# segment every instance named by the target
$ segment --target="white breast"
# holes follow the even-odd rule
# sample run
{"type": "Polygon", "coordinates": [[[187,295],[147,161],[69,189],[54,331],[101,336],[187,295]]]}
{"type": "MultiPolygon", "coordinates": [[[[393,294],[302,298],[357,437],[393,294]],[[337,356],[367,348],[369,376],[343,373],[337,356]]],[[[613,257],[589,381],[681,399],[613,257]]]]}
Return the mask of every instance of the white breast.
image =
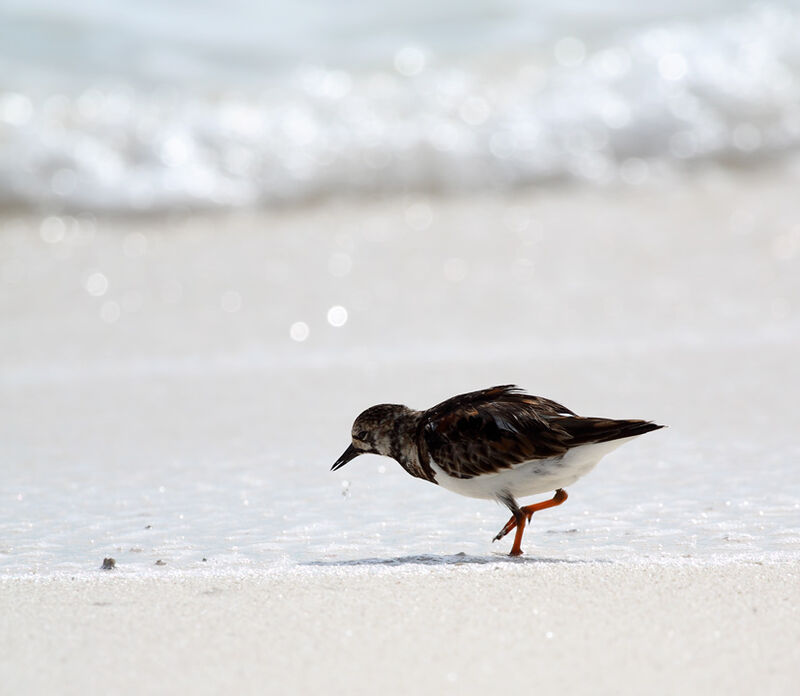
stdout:
{"type": "Polygon", "coordinates": [[[495,499],[502,494],[509,494],[516,498],[520,498],[569,486],[593,469],[601,458],[618,447],[635,438],[631,437],[606,442],[583,445],[571,449],[562,456],[545,459],[528,460],[506,470],[465,479],[450,476],[431,459],[430,464],[435,474],[437,484],[447,489],[468,497],[491,499],[495,499]]]}

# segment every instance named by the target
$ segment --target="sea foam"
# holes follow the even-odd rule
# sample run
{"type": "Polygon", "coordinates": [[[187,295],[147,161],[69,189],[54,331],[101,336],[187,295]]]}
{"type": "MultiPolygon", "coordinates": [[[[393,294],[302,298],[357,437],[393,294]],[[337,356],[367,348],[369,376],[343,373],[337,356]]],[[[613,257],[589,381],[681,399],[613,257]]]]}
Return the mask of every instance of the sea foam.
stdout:
{"type": "Polygon", "coordinates": [[[532,11],[520,2],[495,9],[476,1],[452,10],[390,4],[378,15],[364,2],[351,3],[338,14],[314,1],[279,10],[270,2],[256,9],[211,3],[204,15],[187,19],[177,7],[131,9],[113,1],[93,13],[57,0],[2,9],[0,72],[0,202],[76,210],[137,211],[301,202],[324,195],[496,189],[564,181],[636,184],[699,163],[748,163],[795,152],[800,141],[800,12],[796,3],[735,9],[721,3],[645,11],[633,2],[614,3],[604,14],[549,2],[532,11]]]}

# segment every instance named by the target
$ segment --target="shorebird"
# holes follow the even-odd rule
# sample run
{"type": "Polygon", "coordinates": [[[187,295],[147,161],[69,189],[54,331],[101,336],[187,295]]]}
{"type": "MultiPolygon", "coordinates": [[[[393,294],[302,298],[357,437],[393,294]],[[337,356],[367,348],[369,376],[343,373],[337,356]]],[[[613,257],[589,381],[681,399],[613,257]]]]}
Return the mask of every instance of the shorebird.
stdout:
{"type": "Polygon", "coordinates": [[[568,498],[565,489],[594,468],[601,458],[622,444],[642,434],[664,427],[649,421],[582,417],[551,399],[530,395],[514,385],[505,385],[458,395],[424,411],[413,410],[404,405],[383,404],[370,407],[359,415],[353,424],[351,444],[333,465],[331,470],[336,471],[361,454],[371,453],[392,457],[411,475],[468,497],[497,500],[509,508],[512,516],[492,541],[497,541],[516,528],[511,556],[522,555],[521,542],[526,524],[535,512],[562,504],[568,498]],[[556,491],[551,499],[520,507],[516,499],[548,491],[556,491]]]}

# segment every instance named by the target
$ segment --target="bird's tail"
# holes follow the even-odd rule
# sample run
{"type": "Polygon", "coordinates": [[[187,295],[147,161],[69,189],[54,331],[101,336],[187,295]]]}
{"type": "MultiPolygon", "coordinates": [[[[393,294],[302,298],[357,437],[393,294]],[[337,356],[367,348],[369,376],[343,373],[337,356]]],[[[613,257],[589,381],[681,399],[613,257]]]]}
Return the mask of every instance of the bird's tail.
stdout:
{"type": "Polygon", "coordinates": [[[601,418],[565,417],[551,420],[551,424],[564,430],[570,438],[569,446],[577,446],[583,444],[606,442],[641,435],[665,427],[650,421],[638,420],[617,420],[601,418]]]}

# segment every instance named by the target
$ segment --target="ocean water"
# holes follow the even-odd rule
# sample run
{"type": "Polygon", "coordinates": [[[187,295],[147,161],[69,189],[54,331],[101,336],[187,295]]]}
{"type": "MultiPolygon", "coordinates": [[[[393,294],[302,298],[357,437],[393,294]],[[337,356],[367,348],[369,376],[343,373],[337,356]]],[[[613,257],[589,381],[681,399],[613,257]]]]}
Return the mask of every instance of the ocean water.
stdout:
{"type": "Polygon", "coordinates": [[[620,181],[634,185],[701,165],[732,164],[741,166],[796,154],[800,140],[800,7],[797,1],[753,3],[681,0],[665,6],[621,0],[599,4],[580,1],[527,3],[520,0],[448,2],[329,3],[313,0],[287,3],[208,0],[203,3],[106,0],[4,0],[0,5],[0,203],[67,211],[148,211],[306,202],[324,195],[503,190],[525,185],[578,180],[603,187],[620,181]]]}
{"type": "MultiPolygon", "coordinates": [[[[6,416],[6,430],[15,432],[4,444],[3,505],[0,511],[0,576],[96,575],[104,558],[113,557],[121,574],[266,571],[333,566],[370,568],[396,565],[507,562],[513,535],[493,544],[492,539],[508,518],[507,509],[491,501],[468,499],[408,476],[393,460],[364,455],[334,474],[328,469],[348,443],[350,421],[364,405],[350,393],[337,411],[325,414],[319,404],[336,409],[334,394],[319,392],[319,403],[291,396],[291,384],[309,384],[302,370],[250,370],[242,376],[207,366],[202,375],[174,375],[166,379],[113,377],[63,381],[58,389],[19,387],[13,391],[19,415],[6,416]],[[273,404],[265,409],[263,391],[271,388],[285,394],[283,416],[273,404]],[[37,439],[25,423],[32,415],[48,435],[37,439]],[[302,413],[313,414],[313,429],[305,429],[302,413]]],[[[665,416],[671,427],[623,446],[568,490],[570,497],[561,507],[536,514],[523,539],[524,562],[699,564],[800,561],[800,480],[795,472],[800,450],[784,422],[769,428],[769,448],[760,434],[738,435],[743,418],[705,428],[703,408],[679,409],[674,404],[681,396],[661,379],[650,379],[649,386],[660,391],[661,400],[628,397],[628,402],[647,406],[595,408],[593,412],[650,417],[665,416]]],[[[548,367],[562,384],[571,385],[570,368],[577,369],[583,401],[603,401],[578,361],[550,362],[548,367]]],[[[691,352],[671,361],[673,367],[685,361],[732,366],[755,355],[749,351],[734,351],[699,361],[691,352]]],[[[392,367],[409,382],[436,381],[437,368],[418,364],[413,369],[392,367]]],[[[464,384],[468,374],[486,374],[483,365],[462,364],[464,384]]],[[[340,376],[358,380],[358,369],[330,365],[340,376]]],[[[384,384],[388,401],[404,390],[384,384]]],[[[627,368],[645,371],[643,360],[627,368]]],[[[704,408],[713,399],[697,399],[704,408]]],[[[433,405],[422,398],[414,406],[433,405]]]]}

